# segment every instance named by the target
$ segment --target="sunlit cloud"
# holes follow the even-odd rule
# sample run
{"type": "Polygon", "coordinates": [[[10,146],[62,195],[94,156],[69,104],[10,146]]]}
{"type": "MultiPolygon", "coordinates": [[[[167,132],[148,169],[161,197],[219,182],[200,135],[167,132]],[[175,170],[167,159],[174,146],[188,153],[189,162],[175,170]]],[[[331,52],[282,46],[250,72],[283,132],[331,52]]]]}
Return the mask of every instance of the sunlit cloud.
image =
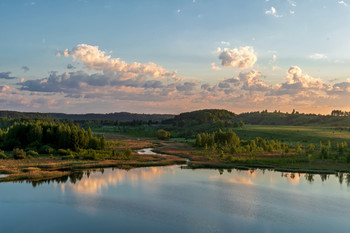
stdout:
{"type": "Polygon", "coordinates": [[[176,71],[169,71],[151,62],[144,64],[135,62],[130,64],[120,60],[120,58],[113,58],[109,55],[105,55],[105,52],[100,50],[98,46],[93,46],[85,44],[79,44],[71,50],[66,49],[62,52],[57,52],[56,55],[59,56],[72,56],[74,61],[80,60],[87,68],[91,70],[102,71],[105,73],[112,73],[118,76],[120,80],[125,79],[135,78],[141,75],[145,76],[149,76],[155,78],[169,78],[177,80],[178,79],[176,71]]]}
{"type": "Polygon", "coordinates": [[[221,68],[217,66],[216,66],[215,62],[212,62],[211,65],[211,69],[214,70],[218,71],[222,69],[221,68]]]}
{"type": "Polygon", "coordinates": [[[225,49],[221,52],[219,56],[219,60],[221,60],[221,65],[225,67],[236,67],[241,69],[245,69],[253,67],[257,60],[257,56],[254,51],[253,47],[247,46],[245,47],[240,47],[239,49],[235,48],[231,50],[227,49],[225,49]]]}
{"type": "Polygon", "coordinates": [[[349,95],[350,93],[350,82],[340,82],[342,83],[337,83],[333,85],[331,89],[329,89],[328,93],[334,95],[334,94],[339,95],[349,95]]]}
{"type": "Polygon", "coordinates": [[[277,84],[272,92],[272,95],[294,95],[299,94],[302,92],[306,93],[307,92],[311,93],[309,94],[311,95],[315,95],[315,91],[325,91],[326,89],[330,87],[326,85],[325,82],[320,79],[317,79],[312,77],[307,74],[304,74],[301,69],[297,66],[291,66],[287,72],[287,76],[285,82],[281,84],[277,84]]]}
{"type": "MultiPolygon", "coordinates": [[[[230,50],[226,49],[218,50],[222,66],[240,68],[240,73],[227,78],[221,77],[211,83],[198,80],[192,80],[179,77],[173,72],[153,63],[128,63],[107,55],[96,46],[83,45],[75,46],[72,50],[65,50],[57,55],[71,57],[76,62],[82,62],[84,70],[73,71],[74,63],[67,66],[68,72],[58,73],[53,71],[46,77],[38,79],[21,79],[16,85],[11,84],[0,86],[0,107],[5,108],[10,105],[23,109],[59,109],[63,106],[76,111],[80,108],[85,109],[93,107],[97,109],[109,109],[114,107],[153,112],[157,109],[161,112],[180,112],[203,108],[223,108],[235,111],[258,109],[269,107],[283,110],[283,106],[316,106],[325,108],[343,98],[350,97],[350,82],[335,82],[331,85],[319,78],[312,77],[297,66],[291,66],[277,83],[271,83],[262,72],[256,69],[247,69],[253,67],[257,60],[257,56],[253,48],[248,46],[230,50]]],[[[276,51],[270,51],[272,58],[270,62],[272,70],[282,70],[279,66],[274,65],[277,61],[276,51]]],[[[14,78],[9,71],[1,73],[3,78],[14,78]]],[[[221,70],[213,61],[210,66],[214,70],[221,70]]]]}

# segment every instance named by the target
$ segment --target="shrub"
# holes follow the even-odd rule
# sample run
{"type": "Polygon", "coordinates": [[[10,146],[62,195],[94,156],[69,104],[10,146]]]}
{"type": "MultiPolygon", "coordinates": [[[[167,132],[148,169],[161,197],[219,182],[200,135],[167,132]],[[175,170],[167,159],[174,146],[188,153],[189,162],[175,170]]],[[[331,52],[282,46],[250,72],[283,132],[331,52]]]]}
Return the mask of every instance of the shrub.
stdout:
{"type": "Polygon", "coordinates": [[[124,152],[125,157],[129,158],[132,154],[132,150],[130,148],[126,148],[124,152]]]}
{"type": "Polygon", "coordinates": [[[69,155],[70,154],[67,150],[63,149],[58,149],[58,151],[57,151],[59,155],[69,155]]]}
{"type": "Polygon", "coordinates": [[[22,149],[17,148],[13,149],[13,153],[12,151],[13,157],[15,159],[25,159],[26,157],[26,152],[22,149]]]}
{"type": "Polygon", "coordinates": [[[29,150],[27,153],[28,156],[38,156],[39,155],[38,152],[37,152],[33,150],[29,150]]]}
{"type": "Polygon", "coordinates": [[[161,129],[157,131],[157,135],[158,139],[164,140],[169,138],[170,136],[170,132],[167,131],[163,129],[161,129]]]}
{"type": "Polygon", "coordinates": [[[39,150],[40,153],[45,154],[49,154],[54,153],[54,149],[48,145],[43,145],[39,150]]]}
{"type": "Polygon", "coordinates": [[[1,150],[0,153],[0,159],[7,159],[7,157],[4,151],[1,150]]]}
{"type": "Polygon", "coordinates": [[[62,156],[63,161],[64,160],[69,159],[73,159],[76,157],[72,154],[64,156],[62,156]]]}

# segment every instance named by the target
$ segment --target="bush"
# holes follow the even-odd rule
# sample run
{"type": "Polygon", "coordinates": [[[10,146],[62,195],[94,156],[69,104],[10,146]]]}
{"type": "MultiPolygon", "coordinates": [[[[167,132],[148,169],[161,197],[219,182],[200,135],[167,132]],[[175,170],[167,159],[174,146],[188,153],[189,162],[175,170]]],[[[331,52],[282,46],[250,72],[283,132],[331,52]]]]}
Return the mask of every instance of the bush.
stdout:
{"type": "Polygon", "coordinates": [[[1,150],[0,153],[0,159],[7,159],[7,157],[4,151],[1,150]]]}
{"type": "Polygon", "coordinates": [[[27,153],[28,156],[38,156],[39,155],[38,152],[37,152],[33,150],[29,150],[27,153]]]}
{"type": "Polygon", "coordinates": [[[17,148],[13,149],[13,153],[12,151],[13,157],[15,159],[25,159],[26,157],[26,152],[22,149],[17,148]]]}
{"type": "Polygon", "coordinates": [[[43,154],[50,154],[54,153],[55,150],[51,147],[48,145],[43,145],[39,150],[40,153],[43,154]]]}
{"type": "Polygon", "coordinates": [[[126,148],[124,152],[125,157],[127,158],[131,157],[132,153],[132,150],[130,148],[126,148]]]}
{"type": "Polygon", "coordinates": [[[68,150],[62,149],[58,149],[58,151],[57,151],[59,155],[68,155],[71,153],[67,151],[68,150]]]}
{"type": "Polygon", "coordinates": [[[62,156],[63,161],[64,160],[73,159],[76,157],[72,154],[64,156],[62,156]]]}
{"type": "Polygon", "coordinates": [[[170,132],[167,131],[163,129],[161,129],[157,131],[157,135],[158,139],[164,140],[169,138],[170,136],[170,132]]]}

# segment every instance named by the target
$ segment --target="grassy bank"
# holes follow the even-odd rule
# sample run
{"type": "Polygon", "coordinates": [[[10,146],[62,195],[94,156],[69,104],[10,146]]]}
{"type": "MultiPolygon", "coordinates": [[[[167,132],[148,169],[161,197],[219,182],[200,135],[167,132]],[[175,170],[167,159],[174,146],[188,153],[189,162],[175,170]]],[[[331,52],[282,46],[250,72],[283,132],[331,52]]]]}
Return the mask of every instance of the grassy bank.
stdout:
{"type": "Polygon", "coordinates": [[[333,174],[339,172],[350,173],[350,165],[346,163],[332,160],[332,159],[319,159],[316,154],[312,157],[304,155],[296,155],[292,153],[283,156],[277,153],[263,154],[258,154],[253,156],[249,155],[244,156],[240,155],[220,154],[214,151],[195,148],[187,144],[174,142],[168,142],[155,149],[157,152],[165,154],[172,154],[189,160],[187,167],[192,169],[201,168],[207,168],[226,169],[235,168],[240,169],[261,168],[272,169],[277,171],[310,173],[327,174],[333,174]]]}
{"type": "Polygon", "coordinates": [[[89,158],[90,157],[85,155],[87,151],[82,150],[81,152],[72,152],[74,156],[63,156],[58,154],[44,155],[40,155],[23,159],[16,160],[11,157],[9,151],[7,159],[0,159],[0,174],[5,175],[4,177],[0,177],[0,182],[17,181],[21,180],[36,181],[57,178],[69,175],[77,171],[96,168],[112,168],[112,167],[128,169],[137,167],[162,166],[187,163],[185,159],[174,156],[140,155],[135,151],[141,148],[154,147],[159,144],[159,142],[148,138],[141,140],[140,139],[127,136],[115,134],[105,134],[107,141],[107,147],[105,151],[92,151],[96,156],[89,158]],[[127,148],[133,150],[127,157],[124,152],[127,148]]]}
{"type": "MultiPolygon", "coordinates": [[[[88,159],[82,159],[78,152],[74,159],[64,157],[57,155],[47,156],[40,156],[18,160],[10,159],[0,160],[0,174],[6,174],[6,177],[0,177],[0,182],[26,180],[33,181],[37,181],[63,177],[78,171],[96,168],[112,168],[112,167],[129,169],[137,167],[158,166],[162,166],[187,163],[188,168],[204,168],[227,169],[235,168],[240,169],[262,168],[285,172],[313,173],[324,174],[333,174],[339,172],[350,173],[350,165],[344,161],[343,157],[335,158],[336,152],[331,153],[329,157],[323,160],[319,156],[319,151],[316,151],[310,155],[306,154],[302,154],[296,155],[294,149],[288,153],[283,155],[276,153],[246,154],[237,155],[228,153],[221,153],[216,150],[196,148],[180,139],[164,141],[151,138],[140,138],[112,133],[105,133],[107,141],[107,149],[111,155],[113,151],[120,151],[120,155],[127,148],[131,148],[133,151],[131,155],[127,157],[124,156],[107,156],[101,159],[94,160],[88,159]],[[150,147],[154,148],[157,153],[170,155],[168,156],[146,155],[138,155],[135,150],[150,147]]],[[[244,134],[254,137],[259,137],[268,136],[281,138],[285,137],[290,144],[293,141],[299,142],[303,138],[315,143],[320,139],[325,140],[331,138],[332,142],[348,140],[350,137],[350,132],[335,132],[330,134],[331,129],[319,127],[277,126],[246,126],[237,132],[244,138],[244,134]]]]}
{"type": "Polygon", "coordinates": [[[0,167],[0,174],[5,174],[8,176],[0,177],[0,182],[16,181],[23,180],[34,181],[57,178],[59,177],[66,176],[74,172],[94,168],[112,168],[112,167],[128,169],[137,167],[160,166],[179,164],[184,164],[186,160],[173,156],[168,156],[140,155],[135,154],[128,159],[96,161],[92,160],[85,160],[81,161],[73,160],[63,160],[59,157],[48,158],[44,157],[38,157],[33,159],[19,160],[2,160],[0,167]]]}

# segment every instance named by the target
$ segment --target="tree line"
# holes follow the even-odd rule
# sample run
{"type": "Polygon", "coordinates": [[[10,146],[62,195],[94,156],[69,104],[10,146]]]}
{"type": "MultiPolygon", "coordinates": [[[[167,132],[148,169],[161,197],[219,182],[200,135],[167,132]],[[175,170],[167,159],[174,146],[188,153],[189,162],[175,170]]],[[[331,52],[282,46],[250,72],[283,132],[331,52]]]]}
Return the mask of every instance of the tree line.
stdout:
{"type": "Polygon", "coordinates": [[[324,145],[321,141],[318,150],[314,144],[303,145],[298,143],[292,147],[288,144],[282,143],[278,140],[269,140],[258,137],[251,140],[241,140],[231,129],[225,132],[220,129],[212,133],[205,133],[197,134],[195,144],[195,146],[219,152],[223,155],[225,153],[240,155],[255,155],[261,153],[278,153],[282,155],[292,154],[300,156],[306,156],[310,161],[314,155],[323,160],[333,160],[346,162],[350,163],[350,154],[348,149],[348,145],[345,141],[340,143],[333,144],[329,141],[324,145]]]}
{"type": "Polygon", "coordinates": [[[211,133],[207,133],[197,134],[195,144],[197,147],[201,147],[207,149],[215,150],[219,150],[223,152],[234,154],[240,154],[242,153],[247,154],[252,154],[264,152],[268,152],[273,153],[278,151],[284,154],[288,153],[289,149],[288,145],[281,142],[277,140],[266,140],[262,138],[258,137],[252,140],[241,140],[231,129],[225,132],[220,129],[219,130],[211,133]]]}
{"type": "Polygon", "coordinates": [[[333,110],[331,113],[332,116],[350,116],[350,112],[339,110],[333,110]]]}
{"type": "Polygon", "coordinates": [[[63,123],[46,120],[34,120],[36,121],[18,122],[14,122],[11,126],[4,130],[0,129],[0,148],[4,150],[12,150],[16,148],[39,150],[46,146],[52,147],[56,149],[62,148],[63,149],[70,149],[76,151],[80,149],[105,149],[106,145],[106,140],[104,136],[98,138],[93,135],[91,129],[86,130],[73,123],[63,123]]]}

